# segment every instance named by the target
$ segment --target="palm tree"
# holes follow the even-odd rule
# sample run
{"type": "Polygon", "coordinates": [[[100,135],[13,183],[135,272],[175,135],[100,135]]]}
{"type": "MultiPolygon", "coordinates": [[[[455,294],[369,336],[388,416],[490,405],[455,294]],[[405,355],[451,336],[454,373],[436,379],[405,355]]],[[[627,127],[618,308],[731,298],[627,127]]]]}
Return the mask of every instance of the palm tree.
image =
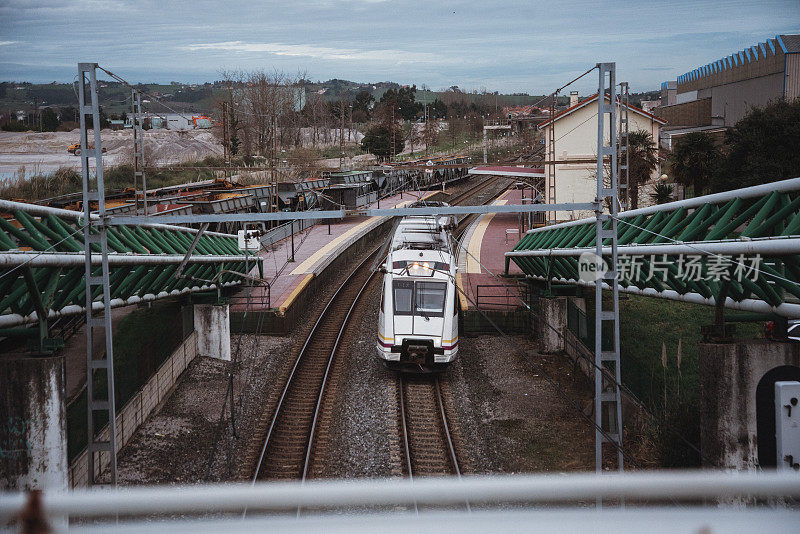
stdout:
{"type": "Polygon", "coordinates": [[[653,187],[653,191],[649,195],[652,202],[656,204],[664,204],[670,202],[674,200],[673,193],[674,189],[672,185],[667,184],[663,183],[658,183],[653,187]]]}
{"type": "Polygon", "coordinates": [[[640,186],[648,181],[651,177],[658,164],[657,153],[657,148],[650,133],[644,130],[637,130],[628,134],[629,168],[629,181],[630,209],[635,209],[638,207],[639,191],[640,186]]]}
{"type": "Polygon", "coordinates": [[[695,196],[699,195],[709,188],[713,177],[721,161],[721,152],[710,135],[703,132],[692,132],[676,140],[672,153],[669,157],[673,177],[676,182],[688,187],[692,187],[695,196]]]}

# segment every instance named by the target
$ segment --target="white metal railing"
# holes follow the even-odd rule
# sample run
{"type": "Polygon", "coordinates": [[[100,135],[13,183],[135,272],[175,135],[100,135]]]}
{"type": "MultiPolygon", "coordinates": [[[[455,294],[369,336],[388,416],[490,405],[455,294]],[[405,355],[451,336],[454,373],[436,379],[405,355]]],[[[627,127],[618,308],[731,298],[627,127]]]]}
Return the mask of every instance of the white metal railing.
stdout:
{"type": "MultiPolygon", "coordinates": [[[[625,474],[513,475],[452,478],[417,478],[413,480],[375,479],[313,481],[304,483],[272,482],[255,484],[230,484],[128,487],[115,490],[100,488],[74,490],[66,493],[44,492],[42,499],[44,511],[55,516],[96,517],[122,515],[136,516],[154,514],[201,514],[225,512],[290,510],[314,508],[350,508],[359,506],[448,505],[510,502],[534,504],[576,502],[594,502],[595,497],[665,503],[677,501],[706,501],[715,507],[718,501],[740,497],[745,501],[757,499],[800,499],[800,475],[793,473],[751,473],[711,471],[677,472],[639,472],[625,474]]],[[[0,493],[0,519],[18,514],[25,505],[28,495],[21,493],[0,493]]],[[[799,521],[800,511],[793,511],[799,521]]]]}

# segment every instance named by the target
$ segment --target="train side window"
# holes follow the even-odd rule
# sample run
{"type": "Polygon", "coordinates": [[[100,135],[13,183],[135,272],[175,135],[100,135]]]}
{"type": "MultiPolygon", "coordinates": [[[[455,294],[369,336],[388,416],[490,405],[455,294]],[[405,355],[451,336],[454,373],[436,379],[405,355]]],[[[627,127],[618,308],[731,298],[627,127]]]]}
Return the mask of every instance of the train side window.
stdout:
{"type": "Polygon", "coordinates": [[[393,291],[394,311],[395,315],[412,315],[412,300],[414,283],[410,281],[393,281],[393,291]]]}
{"type": "Polygon", "coordinates": [[[382,287],[380,301],[380,311],[381,313],[385,313],[384,303],[385,291],[385,287],[382,287]]]}

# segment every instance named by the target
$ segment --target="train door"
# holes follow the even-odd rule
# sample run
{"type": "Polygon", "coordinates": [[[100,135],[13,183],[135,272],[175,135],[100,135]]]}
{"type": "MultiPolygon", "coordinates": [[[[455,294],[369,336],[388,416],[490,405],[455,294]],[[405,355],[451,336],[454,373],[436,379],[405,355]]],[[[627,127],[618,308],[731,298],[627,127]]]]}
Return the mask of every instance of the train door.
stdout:
{"type": "Polygon", "coordinates": [[[439,282],[415,281],[414,300],[413,331],[414,335],[437,336],[442,336],[444,312],[444,307],[446,298],[447,286],[446,282],[439,282]]]}

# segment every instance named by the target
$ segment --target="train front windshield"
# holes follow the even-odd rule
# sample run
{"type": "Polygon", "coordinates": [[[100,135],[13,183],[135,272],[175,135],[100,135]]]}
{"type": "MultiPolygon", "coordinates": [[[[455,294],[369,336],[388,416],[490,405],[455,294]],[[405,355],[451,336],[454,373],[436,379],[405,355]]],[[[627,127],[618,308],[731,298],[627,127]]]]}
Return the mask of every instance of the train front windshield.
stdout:
{"type": "Polygon", "coordinates": [[[419,315],[431,317],[443,317],[447,287],[446,283],[438,282],[397,280],[393,282],[394,310],[395,315],[419,315]]]}

